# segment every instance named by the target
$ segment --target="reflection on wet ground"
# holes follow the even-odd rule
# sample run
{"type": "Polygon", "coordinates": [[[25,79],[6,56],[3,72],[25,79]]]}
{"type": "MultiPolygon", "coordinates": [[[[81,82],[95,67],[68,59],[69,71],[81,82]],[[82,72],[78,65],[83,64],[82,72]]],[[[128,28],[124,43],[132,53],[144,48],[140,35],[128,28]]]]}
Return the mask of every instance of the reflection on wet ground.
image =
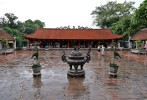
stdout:
{"type": "MultiPolygon", "coordinates": [[[[85,78],[67,78],[67,73],[69,66],[61,61],[62,50],[51,50],[49,51],[39,51],[40,56],[39,57],[42,67],[42,71],[41,69],[42,76],[37,78],[37,77],[33,78],[32,74],[32,70],[31,66],[33,62],[31,58],[33,51],[15,51],[14,53],[6,55],[0,55],[0,91],[1,89],[0,96],[0,100],[143,100],[147,99],[147,86],[146,88],[147,80],[147,59],[146,55],[131,54],[130,51],[119,51],[122,56],[122,59],[117,61],[118,65],[120,65],[118,72],[118,78],[109,78],[108,71],[108,65],[112,58],[111,51],[106,51],[104,56],[101,56],[96,50],[92,50],[91,55],[92,57],[90,62],[85,64],[84,68],[86,73],[85,78]]],[[[87,52],[87,50],[82,50],[83,53],[87,52]]],[[[67,54],[71,52],[70,50],[67,50],[67,54]]]]}

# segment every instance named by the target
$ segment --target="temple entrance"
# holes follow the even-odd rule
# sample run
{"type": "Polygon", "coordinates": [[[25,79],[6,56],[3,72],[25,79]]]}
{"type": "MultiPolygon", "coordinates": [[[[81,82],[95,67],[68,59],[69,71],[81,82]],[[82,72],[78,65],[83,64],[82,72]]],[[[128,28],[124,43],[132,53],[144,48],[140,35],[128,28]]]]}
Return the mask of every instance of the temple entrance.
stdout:
{"type": "Polygon", "coordinates": [[[73,40],[69,41],[70,47],[71,48],[78,47],[79,46],[79,42],[80,41],[76,40],[71,41],[73,40]]]}
{"type": "Polygon", "coordinates": [[[48,41],[42,41],[41,43],[41,47],[44,48],[47,46],[48,46],[48,41]]]}
{"type": "Polygon", "coordinates": [[[61,41],[60,42],[60,48],[67,48],[68,46],[68,41],[64,40],[63,40],[61,41]]]}

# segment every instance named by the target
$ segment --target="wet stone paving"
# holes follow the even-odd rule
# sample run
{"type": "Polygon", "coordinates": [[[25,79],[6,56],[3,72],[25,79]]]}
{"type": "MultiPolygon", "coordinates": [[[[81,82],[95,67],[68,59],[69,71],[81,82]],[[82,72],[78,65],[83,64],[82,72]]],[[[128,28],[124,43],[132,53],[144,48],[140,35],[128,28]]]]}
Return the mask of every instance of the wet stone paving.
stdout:
{"type": "MultiPolygon", "coordinates": [[[[83,67],[85,71],[85,78],[73,78],[67,77],[67,72],[69,68],[68,64],[62,62],[61,57],[63,53],[63,50],[59,50],[39,51],[39,60],[41,64],[41,77],[33,77],[33,72],[31,67],[34,60],[30,58],[34,51],[16,51],[11,54],[1,55],[0,56],[0,100],[147,100],[147,55],[131,54],[130,51],[119,51],[119,52],[123,59],[118,60],[117,63],[120,66],[118,70],[118,74],[117,78],[110,78],[108,73],[109,69],[108,65],[112,60],[112,51],[105,51],[105,55],[103,56],[96,50],[91,50],[91,62],[87,63],[83,67]]],[[[82,53],[86,54],[87,50],[81,50],[82,53]]],[[[72,50],[66,50],[66,53],[70,53],[72,50]]]]}

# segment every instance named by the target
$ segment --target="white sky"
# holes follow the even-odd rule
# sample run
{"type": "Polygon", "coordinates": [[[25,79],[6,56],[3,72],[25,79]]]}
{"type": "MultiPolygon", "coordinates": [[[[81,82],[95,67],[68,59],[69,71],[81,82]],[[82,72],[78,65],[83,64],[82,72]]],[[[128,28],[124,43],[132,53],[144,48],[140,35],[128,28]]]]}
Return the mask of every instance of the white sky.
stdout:
{"type": "MultiPolygon", "coordinates": [[[[93,10],[95,10],[95,7],[98,6],[106,4],[109,1],[116,1],[114,0],[0,0],[0,17],[4,16],[5,13],[12,13],[19,18],[17,20],[24,21],[28,19],[34,20],[38,19],[45,23],[46,27],[49,28],[54,28],[62,26],[66,26],[70,25],[70,27],[75,26],[82,26],[86,27],[86,26],[95,28],[93,27],[96,27],[92,25],[93,19],[91,15],[90,15],[93,10]]],[[[137,2],[135,4],[135,7],[138,7],[144,0],[133,0],[131,1],[137,2]]],[[[125,0],[121,0],[117,0],[117,2],[124,2],[125,0]]],[[[127,0],[125,1],[130,1],[132,0],[127,0]]]]}

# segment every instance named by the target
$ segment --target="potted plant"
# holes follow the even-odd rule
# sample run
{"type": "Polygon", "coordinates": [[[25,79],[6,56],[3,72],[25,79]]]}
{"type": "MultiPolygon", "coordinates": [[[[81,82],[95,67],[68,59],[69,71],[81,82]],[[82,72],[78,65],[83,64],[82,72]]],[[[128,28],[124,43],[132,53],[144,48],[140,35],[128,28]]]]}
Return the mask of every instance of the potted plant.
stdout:
{"type": "Polygon", "coordinates": [[[117,72],[119,67],[120,66],[116,64],[116,59],[122,58],[121,57],[117,51],[116,50],[115,46],[112,46],[113,57],[113,61],[111,63],[110,61],[109,68],[109,75],[112,76],[117,77],[117,72]]]}
{"type": "Polygon", "coordinates": [[[33,76],[35,77],[36,76],[40,76],[41,74],[41,67],[40,63],[38,59],[39,55],[38,51],[38,47],[36,45],[35,50],[35,51],[32,56],[32,57],[34,60],[32,67],[33,71],[33,76]]]}

